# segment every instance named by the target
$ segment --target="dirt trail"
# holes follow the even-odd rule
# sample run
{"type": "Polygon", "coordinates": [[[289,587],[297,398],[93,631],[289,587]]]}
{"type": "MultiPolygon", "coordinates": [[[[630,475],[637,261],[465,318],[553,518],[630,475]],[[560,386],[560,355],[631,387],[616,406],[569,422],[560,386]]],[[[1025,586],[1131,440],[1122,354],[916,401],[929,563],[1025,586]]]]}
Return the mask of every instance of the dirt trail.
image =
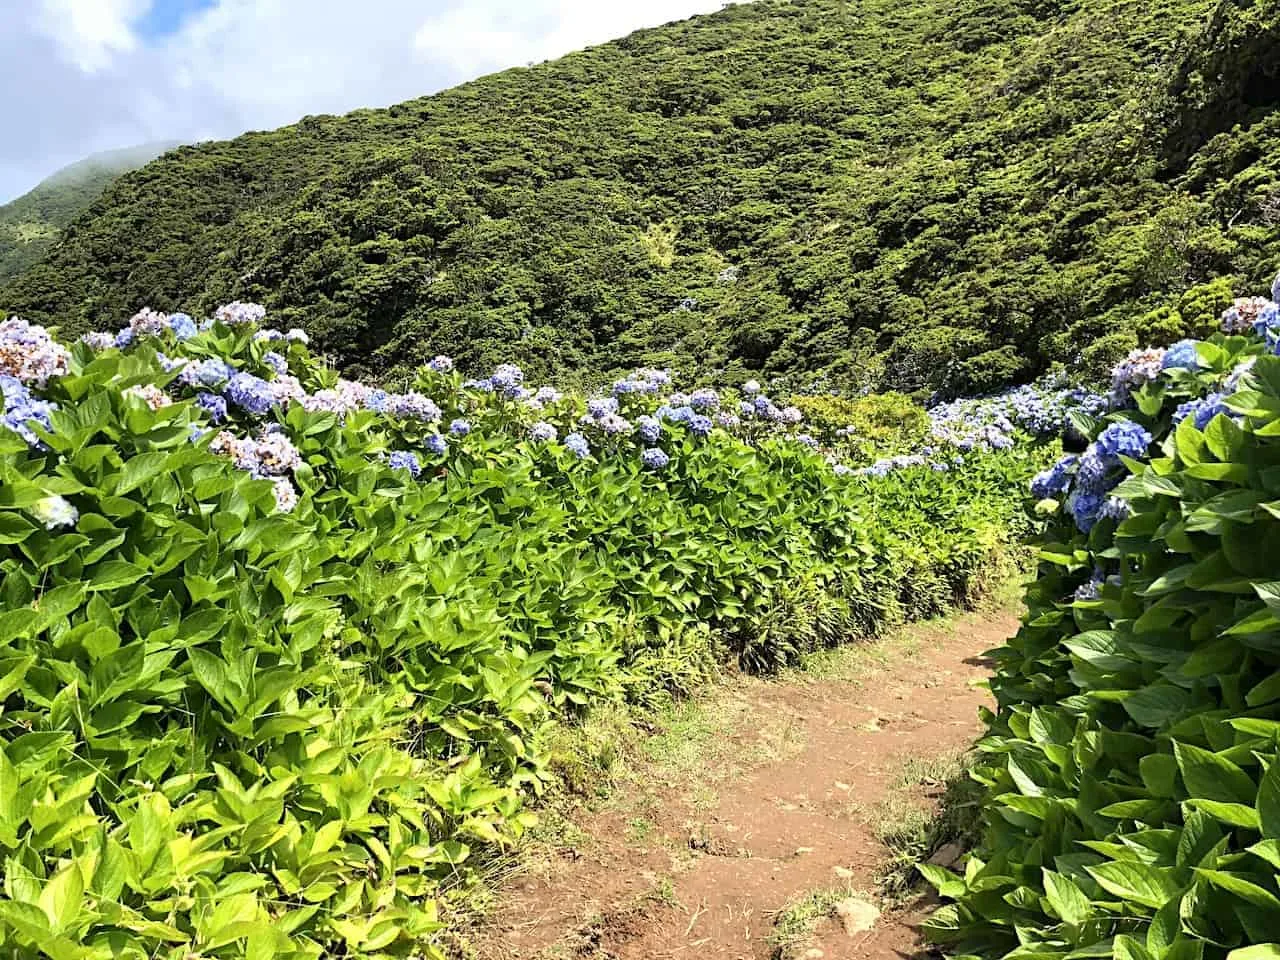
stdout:
{"type": "MultiPolygon", "coordinates": [[[[510,880],[499,894],[497,907],[482,927],[477,946],[482,960],[573,958],[605,960],[665,960],[685,957],[765,960],[775,954],[769,939],[780,909],[810,892],[836,887],[871,893],[886,855],[868,823],[867,812],[890,799],[906,761],[963,751],[980,731],[976,710],[989,696],[977,683],[989,673],[980,655],[1009,636],[1017,625],[1009,612],[964,615],[945,625],[916,627],[913,643],[883,645],[882,662],[853,679],[794,677],[780,683],[745,682],[737,721],[710,745],[705,765],[697,764],[686,782],[623,789],[603,810],[577,819],[580,837],[510,880]],[[763,763],[740,762],[756,752],[763,737],[777,746],[763,763]]],[[[814,939],[793,954],[834,960],[923,956],[913,924],[924,911],[919,907],[883,915],[872,930],[848,936],[835,920],[823,922],[814,939]]]]}

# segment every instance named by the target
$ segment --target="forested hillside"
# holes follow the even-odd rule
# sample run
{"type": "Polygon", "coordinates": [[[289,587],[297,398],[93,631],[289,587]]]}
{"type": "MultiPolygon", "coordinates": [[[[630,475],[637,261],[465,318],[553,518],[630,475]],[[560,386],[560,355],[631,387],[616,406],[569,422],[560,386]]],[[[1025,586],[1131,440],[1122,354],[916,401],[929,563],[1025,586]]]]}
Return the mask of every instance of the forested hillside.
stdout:
{"type": "Polygon", "coordinates": [[[1140,341],[1167,342],[1212,322],[1236,286],[1266,280],[1280,255],[1280,8],[1275,0],[765,0],[645,32],[541,66],[507,71],[422,100],[179,150],[117,181],[46,260],[0,289],[2,307],[73,333],[141,306],[206,308],[236,298],[264,301],[282,326],[305,325],[339,365],[384,378],[441,351],[470,367],[513,358],[538,373],[655,363],[727,369],[729,381],[755,371],[817,377],[839,390],[868,385],[969,393],[1028,376],[1061,360],[1098,368],[1140,341]]]}
{"type": "Polygon", "coordinates": [[[95,154],[65,168],[47,178],[26,194],[0,206],[0,283],[9,280],[36,263],[49,252],[63,229],[87,210],[112,182],[125,172],[138,168],[178,144],[174,143],[155,143],[95,154]]]}

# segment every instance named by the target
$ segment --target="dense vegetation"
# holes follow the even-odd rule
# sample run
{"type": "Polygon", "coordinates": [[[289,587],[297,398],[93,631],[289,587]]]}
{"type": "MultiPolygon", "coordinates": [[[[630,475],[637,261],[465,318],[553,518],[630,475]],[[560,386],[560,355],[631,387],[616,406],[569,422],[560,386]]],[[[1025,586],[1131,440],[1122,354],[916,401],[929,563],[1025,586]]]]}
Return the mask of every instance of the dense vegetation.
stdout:
{"type": "Polygon", "coordinates": [[[177,151],[116,183],[44,262],[0,290],[5,308],[78,334],[100,317],[193,303],[206,310],[233,297],[263,300],[287,323],[303,323],[339,365],[365,373],[403,372],[442,350],[473,366],[514,358],[536,372],[613,369],[642,362],[727,369],[731,381],[757,371],[828,375],[828,384],[979,392],[1067,360],[1102,369],[1140,339],[1167,342],[1212,322],[1241,277],[1256,283],[1280,254],[1280,126],[1276,0],[802,0],[759,0],[384,110],[306,119],[292,127],[177,151]]]}
{"type": "Polygon", "coordinates": [[[1018,958],[1117,957],[1129,960],[1263,960],[1280,956],[1280,503],[1280,306],[1264,297],[1241,301],[1223,317],[1224,331],[1209,340],[1138,352],[1117,369],[1116,387],[1129,408],[1081,426],[1097,439],[1078,457],[1069,457],[1034,481],[1039,515],[1050,517],[1023,627],[996,655],[998,713],[992,716],[977,775],[987,787],[984,841],[958,877],[936,867],[923,868],[954,903],[933,917],[930,931],[956,955],[1018,958]]]}
{"type": "Polygon", "coordinates": [[[96,154],[63,169],[47,178],[26,194],[0,207],[0,283],[12,279],[39,261],[52,249],[63,229],[84,213],[118,177],[145,164],[177,143],[162,143],[96,154]]]}
{"type": "MultiPolygon", "coordinates": [[[[799,410],[771,401],[758,385],[678,393],[662,371],[637,371],[593,399],[526,385],[520,368],[504,363],[485,379],[464,380],[442,356],[417,373],[411,391],[391,392],[342,379],[309,353],[303,332],[263,329],[261,308],[235,302],[199,326],[190,316],[141,312],[120,333],[94,333],[67,349],[21,319],[0,324],[0,848],[0,956],[90,960],[435,956],[449,895],[477,859],[518,838],[530,820],[524,806],[549,780],[545,725],[602,701],[692,683],[726,660],[757,669],[964,601],[1017,531],[1020,488],[1045,459],[1019,422],[1037,430],[1025,398],[950,408],[920,451],[854,469],[801,430],[799,410]]],[[[868,421],[918,420],[918,409],[860,400],[854,411],[868,421]]],[[[1044,394],[1059,421],[1071,394],[1044,394]]]]}

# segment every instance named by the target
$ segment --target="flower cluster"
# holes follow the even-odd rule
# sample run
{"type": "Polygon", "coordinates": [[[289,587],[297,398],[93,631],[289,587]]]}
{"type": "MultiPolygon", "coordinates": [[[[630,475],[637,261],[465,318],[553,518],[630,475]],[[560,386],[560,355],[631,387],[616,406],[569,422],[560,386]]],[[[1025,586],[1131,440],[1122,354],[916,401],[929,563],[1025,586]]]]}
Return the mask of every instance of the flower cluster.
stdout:
{"type": "Polygon", "coordinates": [[[1112,384],[1113,396],[1117,403],[1125,403],[1130,393],[1157,379],[1164,368],[1165,350],[1151,347],[1133,350],[1112,369],[1112,384]]]}
{"type": "Polygon", "coordinates": [[[17,378],[9,375],[0,375],[0,394],[3,400],[3,410],[0,414],[0,424],[21,436],[31,447],[38,448],[42,446],[41,440],[31,428],[31,424],[37,424],[48,432],[52,431],[51,413],[58,408],[55,404],[39,399],[17,378]]]}
{"type": "Polygon", "coordinates": [[[1070,414],[1076,410],[1093,415],[1103,412],[1108,406],[1108,399],[1077,387],[1068,387],[1055,380],[1048,380],[1040,383],[1020,386],[991,396],[939,404],[929,408],[930,432],[935,441],[965,452],[972,450],[1000,450],[1012,448],[1019,432],[1035,437],[1059,436],[1068,428],[1070,414]]]}
{"type": "Polygon", "coordinates": [[[1051,468],[1034,477],[1031,486],[1032,495],[1040,499],[1066,497],[1066,504],[1078,528],[1088,533],[1099,519],[1123,519],[1128,509],[1122,502],[1106,496],[1123,478],[1123,458],[1138,459],[1145,457],[1152,440],[1151,434],[1139,424],[1130,420],[1121,420],[1107,426],[1093,443],[1080,456],[1068,455],[1051,468]]]}
{"type": "Polygon", "coordinates": [[[1200,368],[1196,340],[1184,339],[1172,345],[1165,350],[1161,363],[1162,369],[1182,369],[1195,371],[1200,368]]]}
{"type": "Polygon", "coordinates": [[[172,399],[162,390],[153,384],[131,386],[123,391],[123,396],[141,399],[152,411],[157,411],[172,404],[172,399]]]}
{"type": "Polygon", "coordinates": [[[34,516],[50,531],[60,527],[73,527],[79,521],[79,513],[75,506],[60,495],[53,495],[42,499],[33,504],[31,509],[34,516]]]}
{"type": "Polygon", "coordinates": [[[216,309],[212,321],[229,326],[255,326],[261,323],[266,314],[266,309],[262,305],[246,302],[234,301],[216,309]]]}
{"type": "Polygon", "coordinates": [[[0,376],[13,377],[25,385],[43,389],[51,377],[59,376],[67,373],[70,356],[68,351],[53,340],[44,327],[30,324],[17,316],[0,323],[0,376]]]}
{"type": "Polygon", "coordinates": [[[1222,315],[1221,324],[1223,331],[1229,334],[1245,334],[1251,332],[1261,336],[1280,326],[1280,312],[1275,301],[1257,296],[1237,299],[1222,315]]]}
{"type": "Polygon", "coordinates": [[[670,385],[671,381],[670,375],[667,371],[652,369],[644,369],[633,372],[625,378],[615,382],[612,387],[613,396],[633,395],[656,395],[665,387],[670,385]]]}
{"type": "Polygon", "coordinates": [[[1190,418],[1197,429],[1203,430],[1216,415],[1224,414],[1232,418],[1236,417],[1224,402],[1225,394],[1220,392],[1213,392],[1202,398],[1194,399],[1180,404],[1176,409],[1173,415],[1173,422],[1176,424],[1190,418]]]}

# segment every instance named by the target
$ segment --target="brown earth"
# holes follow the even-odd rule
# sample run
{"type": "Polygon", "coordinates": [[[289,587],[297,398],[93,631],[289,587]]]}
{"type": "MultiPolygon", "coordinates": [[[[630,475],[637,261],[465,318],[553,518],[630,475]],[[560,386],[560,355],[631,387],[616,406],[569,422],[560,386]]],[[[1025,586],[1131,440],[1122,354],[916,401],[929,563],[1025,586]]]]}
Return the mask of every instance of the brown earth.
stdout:
{"type": "MultiPolygon", "coordinates": [[[[472,938],[481,960],[724,958],[728,960],[764,960],[781,955],[770,938],[780,911],[811,892],[836,890],[874,902],[877,877],[887,855],[873,830],[874,812],[894,803],[922,803],[919,785],[903,785],[904,763],[960,754],[982,730],[976,713],[989,696],[981,682],[989,672],[980,654],[1001,643],[1017,626],[1012,612],[974,613],[832,657],[825,669],[789,675],[782,681],[736,680],[714,697],[723,705],[711,729],[691,732],[686,743],[666,743],[665,749],[685,749],[681,763],[658,759],[621,782],[601,810],[574,813],[557,838],[500,885],[495,906],[472,938]]],[[[833,960],[928,956],[914,926],[929,910],[926,902],[884,912],[871,930],[848,935],[837,918],[822,920],[812,940],[790,947],[786,956],[833,960]]]]}

